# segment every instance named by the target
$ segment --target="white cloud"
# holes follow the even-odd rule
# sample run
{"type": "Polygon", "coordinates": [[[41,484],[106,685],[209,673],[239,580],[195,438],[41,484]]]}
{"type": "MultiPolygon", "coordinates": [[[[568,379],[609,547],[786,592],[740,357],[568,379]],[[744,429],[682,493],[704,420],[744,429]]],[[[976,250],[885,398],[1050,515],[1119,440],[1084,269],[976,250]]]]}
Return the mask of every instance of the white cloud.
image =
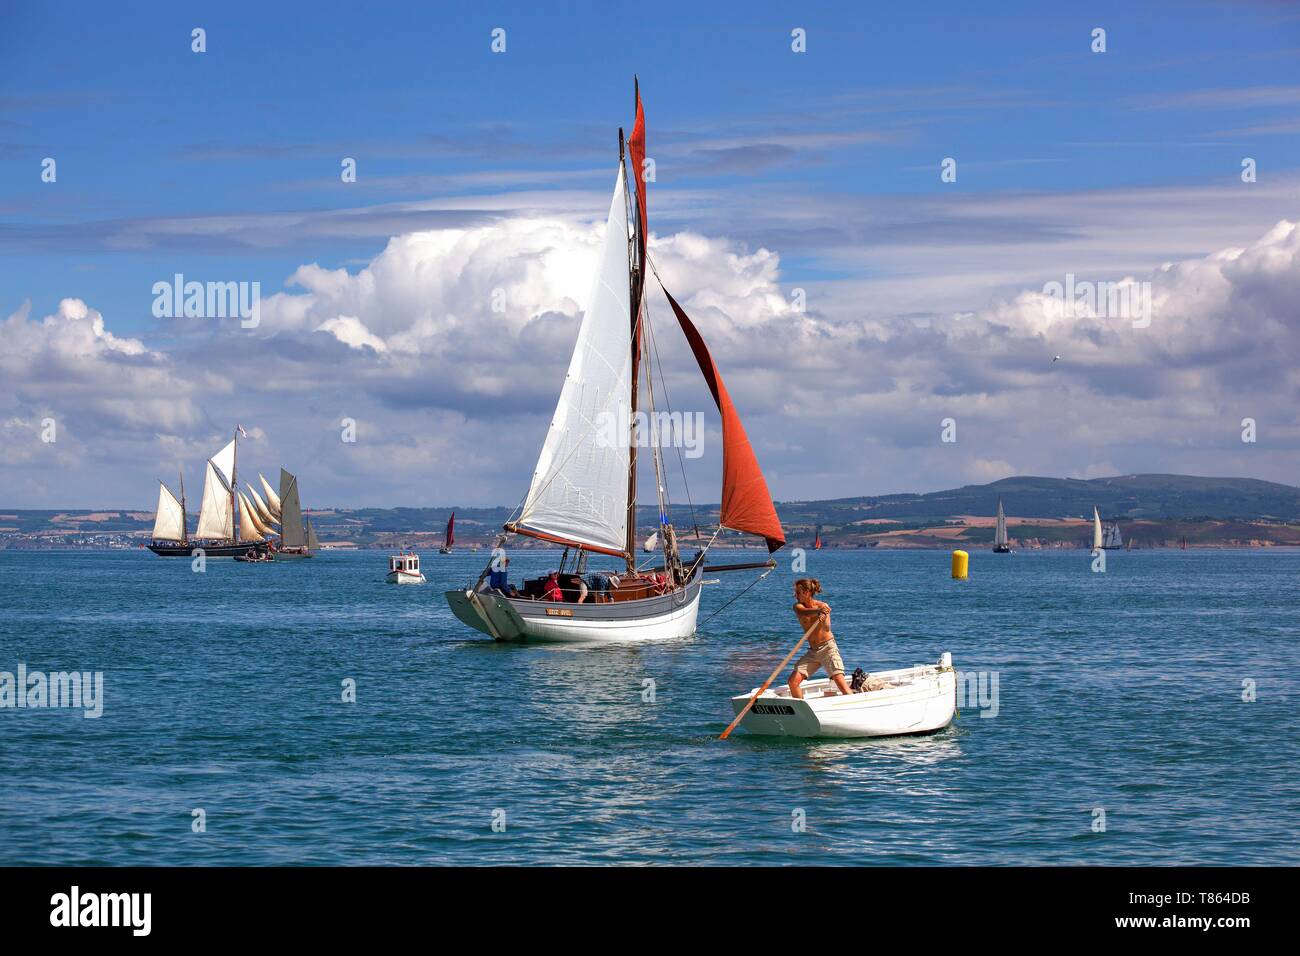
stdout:
{"type": "MultiPolygon", "coordinates": [[[[778,497],[803,498],[947,487],[1020,473],[1089,475],[1144,471],[1240,474],[1294,482],[1300,371],[1300,228],[1282,221],[1250,242],[1143,271],[1094,272],[1080,279],[1150,281],[1153,305],[1151,326],[1136,329],[1130,317],[1089,314],[1071,318],[1038,288],[962,301],[955,313],[896,314],[838,295],[811,295],[807,314],[794,311],[777,251],[687,231],[655,237],[651,251],[660,273],[707,337],[778,497]],[[1247,415],[1260,421],[1260,443],[1242,446],[1239,423],[1247,415]],[[940,421],[958,420],[958,443],[940,443],[940,421]]],[[[167,349],[111,334],[97,311],[71,298],[38,323],[21,310],[0,326],[0,415],[7,437],[30,446],[32,424],[53,409],[77,439],[62,449],[63,483],[23,486],[9,506],[88,504],[88,486],[131,506],[144,502],[154,472],[199,464],[238,420],[266,439],[250,445],[250,468],[296,467],[312,502],[362,505],[511,503],[522,495],[559,388],[590,279],[601,225],[549,213],[398,235],[356,272],[304,264],[292,274],[288,290],[265,299],[258,329],[212,323],[183,329],[167,349]],[[360,423],[355,446],[339,441],[339,423],[347,416],[360,423]]],[[[699,376],[663,300],[651,300],[654,338],[675,409],[713,412],[699,376]]],[[[716,499],[717,434],[710,431],[704,460],[689,473],[696,502],[716,499]]],[[[19,469],[51,460],[33,452],[4,458],[19,469]]]]}

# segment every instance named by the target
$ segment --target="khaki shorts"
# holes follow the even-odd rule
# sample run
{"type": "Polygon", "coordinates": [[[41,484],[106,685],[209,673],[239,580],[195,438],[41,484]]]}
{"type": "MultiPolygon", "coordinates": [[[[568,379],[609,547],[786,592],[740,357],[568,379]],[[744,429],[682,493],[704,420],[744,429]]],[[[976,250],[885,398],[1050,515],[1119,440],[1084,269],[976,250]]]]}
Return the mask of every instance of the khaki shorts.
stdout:
{"type": "Polygon", "coordinates": [[[834,638],[816,647],[812,647],[797,661],[794,671],[805,678],[809,678],[820,668],[824,668],[828,676],[833,677],[844,673],[843,661],[834,638]]]}

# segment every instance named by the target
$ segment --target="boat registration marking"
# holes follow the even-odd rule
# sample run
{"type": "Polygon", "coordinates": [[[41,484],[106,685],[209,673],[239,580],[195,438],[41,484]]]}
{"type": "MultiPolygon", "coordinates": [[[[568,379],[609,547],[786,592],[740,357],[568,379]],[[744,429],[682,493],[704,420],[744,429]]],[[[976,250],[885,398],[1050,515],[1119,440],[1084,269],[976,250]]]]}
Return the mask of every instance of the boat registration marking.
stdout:
{"type": "Polygon", "coordinates": [[[795,712],[792,705],[784,704],[756,704],[751,708],[754,713],[762,715],[781,715],[792,716],[795,712]]]}
{"type": "Polygon", "coordinates": [[[549,616],[573,617],[573,612],[571,609],[555,608],[547,608],[545,613],[549,616]]]}

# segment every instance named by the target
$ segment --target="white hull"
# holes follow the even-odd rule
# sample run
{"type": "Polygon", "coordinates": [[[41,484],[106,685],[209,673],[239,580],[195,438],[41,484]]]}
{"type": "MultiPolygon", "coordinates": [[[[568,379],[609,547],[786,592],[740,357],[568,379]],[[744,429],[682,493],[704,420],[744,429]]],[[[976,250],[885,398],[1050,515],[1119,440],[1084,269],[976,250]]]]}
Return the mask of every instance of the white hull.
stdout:
{"type": "Polygon", "coordinates": [[[400,570],[387,572],[386,581],[393,584],[422,584],[426,583],[426,579],[422,573],[413,573],[400,570]]]}
{"type": "MultiPolygon", "coordinates": [[[[887,686],[882,689],[845,696],[838,693],[829,679],[810,680],[802,684],[806,696],[801,700],[790,697],[788,685],[771,688],[761,696],[739,726],[751,734],[813,738],[844,738],[893,736],[934,732],[950,724],[956,711],[956,676],[946,654],[941,663],[874,673],[870,677],[886,680],[887,686]]],[[[732,698],[733,712],[739,714],[757,689],[732,698]]]]}
{"type": "Polygon", "coordinates": [[[679,593],[681,604],[672,594],[652,599],[652,607],[639,608],[644,602],[589,604],[519,600],[512,601],[487,592],[452,591],[446,593],[449,606],[460,620],[498,640],[533,640],[578,643],[606,643],[665,640],[688,637],[695,633],[701,590],[698,581],[679,593]]]}

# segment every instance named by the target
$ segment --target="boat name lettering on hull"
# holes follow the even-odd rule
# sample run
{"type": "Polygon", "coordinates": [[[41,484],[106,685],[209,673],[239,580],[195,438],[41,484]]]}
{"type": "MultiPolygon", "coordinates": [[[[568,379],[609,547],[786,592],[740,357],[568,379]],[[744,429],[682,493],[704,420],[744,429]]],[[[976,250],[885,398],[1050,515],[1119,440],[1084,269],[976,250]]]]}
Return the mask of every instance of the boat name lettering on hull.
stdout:
{"type": "Polygon", "coordinates": [[[756,714],[767,715],[782,715],[791,716],[795,713],[794,709],[791,705],[783,704],[756,704],[752,709],[756,714]]]}
{"type": "Polygon", "coordinates": [[[547,608],[545,613],[549,616],[568,617],[573,617],[573,612],[571,609],[553,608],[547,608]]]}

